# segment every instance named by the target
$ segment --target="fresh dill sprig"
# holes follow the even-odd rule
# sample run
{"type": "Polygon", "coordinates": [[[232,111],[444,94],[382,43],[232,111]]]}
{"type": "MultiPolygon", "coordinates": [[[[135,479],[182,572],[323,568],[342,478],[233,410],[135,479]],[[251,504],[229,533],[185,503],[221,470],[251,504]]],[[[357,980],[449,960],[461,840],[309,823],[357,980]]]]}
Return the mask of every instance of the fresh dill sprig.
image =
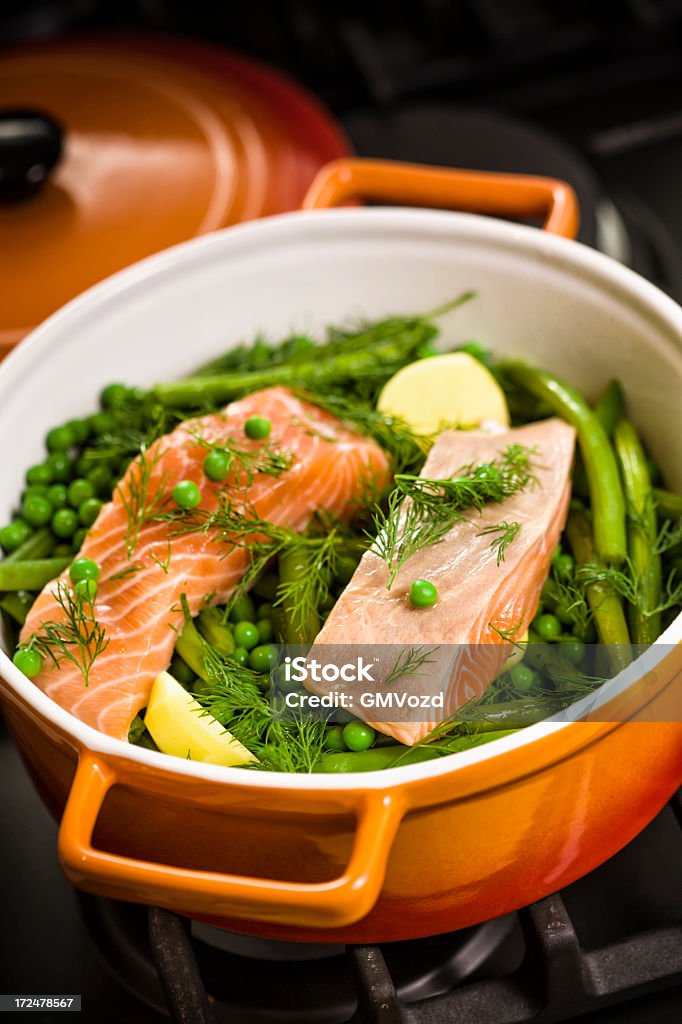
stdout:
{"type": "Polygon", "coordinates": [[[152,455],[144,445],[139,455],[122,482],[118,484],[116,490],[119,495],[127,516],[126,531],[126,543],[127,557],[131,558],[137,546],[141,529],[146,524],[157,518],[164,508],[169,499],[169,478],[165,470],[161,472],[158,481],[154,481],[154,473],[167,451],[158,448],[152,455]]]}
{"type": "Polygon", "coordinates": [[[267,443],[255,448],[244,447],[235,438],[227,437],[219,442],[209,441],[197,431],[192,431],[190,435],[197,444],[209,452],[217,452],[226,456],[231,472],[245,476],[244,485],[250,486],[256,474],[261,473],[275,478],[291,468],[295,460],[293,452],[281,449],[275,445],[267,443]]]}
{"type": "Polygon", "coordinates": [[[323,751],[326,725],[323,721],[294,716],[284,719],[277,716],[264,692],[267,677],[220,655],[209,643],[203,640],[203,658],[209,680],[194,696],[203,708],[212,715],[240,742],[258,758],[258,763],[250,763],[245,766],[252,770],[271,770],[289,772],[311,772],[323,751]]]}
{"type": "Polygon", "coordinates": [[[455,476],[441,479],[427,478],[404,473],[395,475],[395,488],[389,496],[387,512],[379,508],[373,518],[374,535],[372,550],[384,560],[389,570],[389,590],[401,568],[415,553],[440,542],[450,529],[466,519],[464,511],[472,508],[479,511],[488,503],[499,503],[537,482],[532,460],[536,450],[512,443],[500,452],[500,458],[487,463],[469,464],[461,468],[455,476]]]}
{"type": "Polygon", "coordinates": [[[298,396],[335,416],[348,424],[361,435],[374,439],[390,457],[394,472],[419,472],[434,441],[434,436],[417,435],[401,417],[386,415],[378,410],[372,402],[360,400],[347,394],[328,391],[323,394],[297,389],[298,396]]]}
{"type": "Polygon", "coordinates": [[[167,549],[166,554],[163,558],[159,558],[154,552],[151,552],[151,558],[167,576],[170,568],[172,553],[171,542],[169,538],[167,541],[167,549]]]}
{"type": "Polygon", "coordinates": [[[413,675],[418,672],[423,666],[435,663],[436,659],[430,656],[440,650],[440,645],[431,648],[421,645],[416,647],[408,648],[400,652],[393,666],[383,681],[384,685],[391,686],[400,680],[413,675]]]}
{"type": "Polygon", "coordinates": [[[89,684],[90,672],[97,657],[105,651],[109,642],[103,627],[96,619],[94,600],[78,591],[73,592],[64,580],[60,580],[53,594],[64,615],[64,619],[43,622],[39,631],[31,636],[26,646],[38,652],[42,657],[49,658],[57,669],[65,661],[74,664],[81,674],[86,688],[89,684]]]}
{"type": "Polygon", "coordinates": [[[585,565],[578,570],[577,577],[587,586],[594,583],[605,583],[637,611],[642,617],[647,618],[657,615],[676,607],[682,606],[682,581],[676,569],[672,569],[662,587],[661,599],[655,607],[648,608],[644,588],[646,580],[636,574],[631,559],[627,558],[620,569],[611,566],[585,565]]]}
{"type": "Polygon", "coordinates": [[[496,560],[498,566],[505,560],[507,547],[514,541],[521,528],[521,524],[517,521],[510,522],[505,521],[501,523],[490,525],[480,532],[478,536],[494,535],[490,545],[491,549],[496,555],[496,560]]]}
{"type": "Polygon", "coordinates": [[[110,581],[119,581],[131,577],[141,570],[144,566],[140,563],[131,563],[124,569],[112,574],[109,578],[110,581]]]}
{"type": "Polygon", "coordinates": [[[682,543],[682,518],[676,521],[672,520],[665,520],[661,525],[653,547],[654,554],[662,555],[667,553],[682,543]]]}

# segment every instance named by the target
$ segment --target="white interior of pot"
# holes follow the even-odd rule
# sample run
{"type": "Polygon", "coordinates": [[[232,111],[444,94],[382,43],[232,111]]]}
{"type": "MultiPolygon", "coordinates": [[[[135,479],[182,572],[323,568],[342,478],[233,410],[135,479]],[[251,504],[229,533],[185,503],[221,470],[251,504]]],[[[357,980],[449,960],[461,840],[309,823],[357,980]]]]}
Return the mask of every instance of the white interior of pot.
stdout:
{"type": "MultiPolygon", "coordinates": [[[[81,296],[39,328],[0,368],[0,518],[5,522],[16,505],[26,467],[44,458],[43,438],[51,425],[94,410],[101,386],[114,380],[144,386],[183,375],[228,348],[261,332],[275,339],[295,329],[322,332],[325,326],[358,318],[427,311],[468,289],[476,290],[478,298],[442,319],[444,347],[473,338],[496,352],[520,356],[558,373],[594,400],[614,375],[624,384],[629,410],[672,488],[682,489],[679,437],[682,433],[682,310],[652,286],[614,262],[583,247],[531,229],[462,214],[374,208],[287,215],[231,229],[183,245],[131,267],[81,296]]],[[[161,756],[107,739],[62,712],[0,656],[3,675],[34,704],[94,747],[160,763],[161,756]]],[[[438,774],[538,737],[553,726],[543,724],[491,745],[442,761],[393,770],[392,779],[438,774]]],[[[173,762],[173,770],[224,778],[238,770],[173,762]]],[[[314,779],[284,775],[281,784],[311,785],[314,779]]],[[[682,634],[679,618],[664,639],[676,643],[682,634]]],[[[241,771],[238,778],[262,785],[264,776],[241,771]]],[[[348,785],[349,777],[324,779],[333,787],[348,785]]]]}

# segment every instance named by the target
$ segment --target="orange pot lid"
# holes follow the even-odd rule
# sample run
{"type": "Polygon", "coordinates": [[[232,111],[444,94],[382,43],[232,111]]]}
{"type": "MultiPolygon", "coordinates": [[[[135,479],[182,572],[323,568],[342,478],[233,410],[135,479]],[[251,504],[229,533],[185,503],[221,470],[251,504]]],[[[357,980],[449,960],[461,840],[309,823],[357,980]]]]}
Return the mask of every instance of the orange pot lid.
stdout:
{"type": "Polygon", "coordinates": [[[0,62],[0,108],[35,108],[53,116],[64,128],[64,154],[40,192],[28,199],[0,204],[3,298],[0,308],[0,354],[73,296],[115,271],[178,242],[241,221],[297,208],[317,171],[326,162],[348,152],[346,141],[329,116],[298,87],[255,63],[209,46],[181,40],[118,36],[10,50],[0,62]]]}

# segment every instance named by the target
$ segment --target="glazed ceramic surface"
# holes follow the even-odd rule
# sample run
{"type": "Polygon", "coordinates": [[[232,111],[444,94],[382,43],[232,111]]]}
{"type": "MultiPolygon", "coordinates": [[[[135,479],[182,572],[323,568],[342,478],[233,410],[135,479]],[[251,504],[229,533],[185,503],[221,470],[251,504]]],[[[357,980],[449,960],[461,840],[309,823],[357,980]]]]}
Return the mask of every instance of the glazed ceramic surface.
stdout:
{"type": "MultiPolygon", "coordinates": [[[[682,665],[674,652],[643,681],[619,687],[628,712],[600,712],[580,724],[542,723],[491,745],[443,760],[366,775],[321,777],[258,773],[181,761],[110,739],[75,720],[24,678],[0,651],[3,708],[29,770],[53,815],[61,817],[60,857],[74,884],[118,898],[159,904],[238,930],[288,938],[355,941],[399,939],[459,928],[506,912],[569,883],[623,847],[656,813],[682,781],[682,726],[671,695],[682,665]]],[[[221,351],[262,331],[274,338],[298,328],[321,332],[330,322],[428,310],[473,287],[479,297],[442,321],[445,346],[474,338],[497,352],[525,357],[567,378],[594,399],[616,373],[626,389],[630,411],[673,488],[682,489],[679,437],[682,432],[682,312],[670,299],[620,265],[577,244],[536,230],[465,213],[373,208],[291,214],[219,232],[152,257],[95,287],[48,320],[0,368],[0,514],[6,519],[21,488],[25,467],[41,459],[44,433],[53,424],[91,411],[101,386],[115,379],[142,386],[185,374],[221,351]]],[[[663,638],[670,646],[681,640],[682,622],[678,619],[663,638]]]]}

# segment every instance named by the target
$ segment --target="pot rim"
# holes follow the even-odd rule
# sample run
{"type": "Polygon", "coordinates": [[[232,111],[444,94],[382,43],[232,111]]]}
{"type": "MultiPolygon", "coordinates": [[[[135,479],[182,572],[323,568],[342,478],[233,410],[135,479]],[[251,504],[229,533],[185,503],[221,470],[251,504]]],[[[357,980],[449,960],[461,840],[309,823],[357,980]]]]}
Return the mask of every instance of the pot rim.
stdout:
{"type": "MultiPolygon", "coordinates": [[[[0,365],[0,393],[26,372],[35,355],[48,350],[51,334],[82,315],[159,276],[171,274],[197,258],[207,258],[228,245],[260,246],[267,239],[299,231],[322,234],[344,231],[360,237],[364,228],[415,233],[418,227],[441,237],[456,233],[459,241],[467,238],[513,251],[520,257],[570,270],[594,283],[679,336],[678,356],[682,361],[682,308],[655,286],[610,257],[577,242],[524,226],[474,214],[410,208],[373,207],[286,213],[235,226],[180,243],[120,271],[77,296],[36,328],[0,365]]],[[[318,776],[275,772],[261,773],[183,760],[145,749],[108,736],[81,722],[54,702],[17,669],[0,648],[0,675],[22,701],[67,736],[79,750],[89,750],[116,759],[177,775],[259,789],[334,790],[381,789],[448,776],[563,732],[572,723],[555,716],[491,744],[460,753],[456,757],[373,772],[318,776]]],[[[644,657],[661,660],[672,646],[682,641],[682,614],[676,618],[644,657]]],[[[624,691],[641,674],[640,659],[597,692],[610,688],[608,697],[599,698],[599,704],[624,691]]],[[[593,728],[584,733],[574,730],[576,749],[596,740],[593,728]]],[[[619,723],[603,722],[597,734],[601,735],[617,727],[619,723]]],[[[556,759],[548,752],[547,764],[556,759]]],[[[490,777],[491,787],[500,781],[490,777]]]]}

